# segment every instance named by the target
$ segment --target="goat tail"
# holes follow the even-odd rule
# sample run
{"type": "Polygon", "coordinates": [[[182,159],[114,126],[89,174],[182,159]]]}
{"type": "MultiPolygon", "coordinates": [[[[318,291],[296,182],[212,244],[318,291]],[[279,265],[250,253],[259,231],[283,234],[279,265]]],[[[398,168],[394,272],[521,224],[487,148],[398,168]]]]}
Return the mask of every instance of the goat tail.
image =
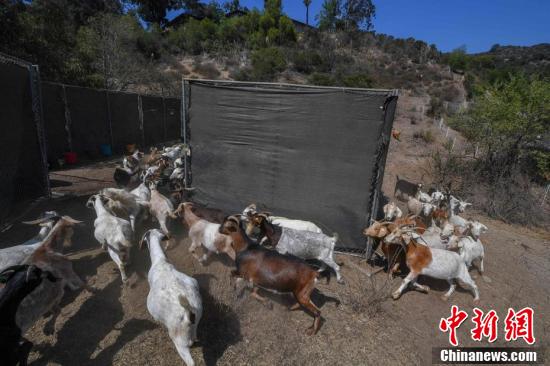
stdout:
{"type": "Polygon", "coordinates": [[[178,298],[178,300],[180,304],[183,308],[189,312],[189,319],[192,324],[194,324],[196,316],[195,315],[190,304],[189,304],[188,300],[185,296],[181,295],[179,295],[178,298]]]}
{"type": "Polygon", "coordinates": [[[331,269],[327,266],[322,266],[317,272],[317,279],[324,278],[322,277],[326,278],[326,284],[328,284],[330,283],[331,273],[332,275],[331,269]]]}
{"type": "Polygon", "coordinates": [[[337,242],[339,238],[339,234],[337,232],[333,232],[332,234],[332,238],[335,244],[337,242]]]}

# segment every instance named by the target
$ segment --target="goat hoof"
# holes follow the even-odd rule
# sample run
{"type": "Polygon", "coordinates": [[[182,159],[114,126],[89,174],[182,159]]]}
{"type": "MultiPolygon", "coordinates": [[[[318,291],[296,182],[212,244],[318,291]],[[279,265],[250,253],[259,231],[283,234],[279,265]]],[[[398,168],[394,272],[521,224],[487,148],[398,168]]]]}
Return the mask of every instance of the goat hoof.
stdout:
{"type": "Polygon", "coordinates": [[[479,298],[475,299],[473,301],[474,304],[479,304],[480,300],[479,298]]]}
{"type": "Polygon", "coordinates": [[[267,309],[272,310],[273,308],[273,304],[270,302],[265,302],[264,305],[265,305],[267,309]]]}
{"type": "Polygon", "coordinates": [[[428,293],[430,291],[430,287],[426,285],[425,285],[421,287],[421,290],[426,293],[428,293]]]}
{"type": "Polygon", "coordinates": [[[305,333],[309,336],[313,336],[316,333],[314,327],[312,326],[308,328],[307,329],[305,333]]]}
{"type": "Polygon", "coordinates": [[[337,279],[337,283],[342,285],[346,283],[345,282],[343,279],[339,279],[338,281],[337,279]]]}
{"type": "Polygon", "coordinates": [[[398,293],[393,293],[392,296],[393,300],[398,300],[400,298],[400,294],[398,293]]]}
{"type": "Polygon", "coordinates": [[[442,295],[441,298],[443,301],[447,302],[449,300],[449,296],[442,295]]]}

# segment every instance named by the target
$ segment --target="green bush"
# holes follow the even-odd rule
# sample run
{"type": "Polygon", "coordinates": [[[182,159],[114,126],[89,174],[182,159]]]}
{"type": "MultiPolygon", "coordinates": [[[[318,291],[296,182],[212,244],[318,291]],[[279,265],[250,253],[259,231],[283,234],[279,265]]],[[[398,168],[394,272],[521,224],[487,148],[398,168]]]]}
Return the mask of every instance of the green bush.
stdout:
{"type": "Polygon", "coordinates": [[[311,74],[308,79],[309,84],[315,85],[326,86],[334,86],[335,84],[336,83],[334,79],[330,74],[324,73],[314,72],[316,73],[311,74]]]}
{"type": "Polygon", "coordinates": [[[296,71],[308,74],[312,72],[324,63],[320,54],[313,50],[307,50],[305,51],[299,51],[294,53],[292,61],[296,71]]]}
{"type": "Polygon", "coordinates": [[[251,56],[252,66],[251,75],[254,80],[264,80],[268,81],[273,79],[278,72],[283,72],[286,68],[286,60],[281,50],[276,47],[267,47],[269,48],[264,48],[254,51],[251,56]]]}
{"type": "Polygon", "coordinates": [[[422,131],[417,131],[413,133],[413,138],[423,140],[425,143],[430,144],[434,142],[435,140],[435,138],[432,131],[430,130],[420,130],[422,131]]]}
{"type": "Polygon", "coordinates": [[[343,76],[342,79],[342,84],[347,87],[362,88],[371,88],[373,84],[372,80],[367,74],[363,73],[359,73],[355,74],[352,74],[343,76]]]}

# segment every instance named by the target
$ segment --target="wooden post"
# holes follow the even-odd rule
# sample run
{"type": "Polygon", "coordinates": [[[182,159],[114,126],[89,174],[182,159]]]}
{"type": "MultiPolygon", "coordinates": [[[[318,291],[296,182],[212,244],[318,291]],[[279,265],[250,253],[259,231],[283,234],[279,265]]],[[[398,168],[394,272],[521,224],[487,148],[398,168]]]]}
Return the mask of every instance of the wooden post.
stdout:
{"type": "Polygon", "coordinates": [[[541,204],[541,206],[543,206],[546,200],[548,193],[550,189],[550,184],[548,184],[545,190],[541,204]]]}

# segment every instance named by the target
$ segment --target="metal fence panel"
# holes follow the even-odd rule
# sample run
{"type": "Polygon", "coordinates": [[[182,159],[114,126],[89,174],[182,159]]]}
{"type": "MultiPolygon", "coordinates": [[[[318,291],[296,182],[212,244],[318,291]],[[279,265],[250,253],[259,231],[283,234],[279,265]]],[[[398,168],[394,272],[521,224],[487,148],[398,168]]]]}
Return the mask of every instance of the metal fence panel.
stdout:
{"type": "Polygon", "coordinates": [[[3,130],[0,136],[0,153],[2,157],[0,161],[0,173],[2,184],[0,184],[0,223],[5,220],[17,204],[31,200],[49,193],[48,180],[45,166],[44,153],[42,145],[44,137],[42,134],[40,102],[39,79],[37,72],[29,64],[19,63],[15,60],[7,59],[0,55],[0,104],[0,122],[3,130]]]}

